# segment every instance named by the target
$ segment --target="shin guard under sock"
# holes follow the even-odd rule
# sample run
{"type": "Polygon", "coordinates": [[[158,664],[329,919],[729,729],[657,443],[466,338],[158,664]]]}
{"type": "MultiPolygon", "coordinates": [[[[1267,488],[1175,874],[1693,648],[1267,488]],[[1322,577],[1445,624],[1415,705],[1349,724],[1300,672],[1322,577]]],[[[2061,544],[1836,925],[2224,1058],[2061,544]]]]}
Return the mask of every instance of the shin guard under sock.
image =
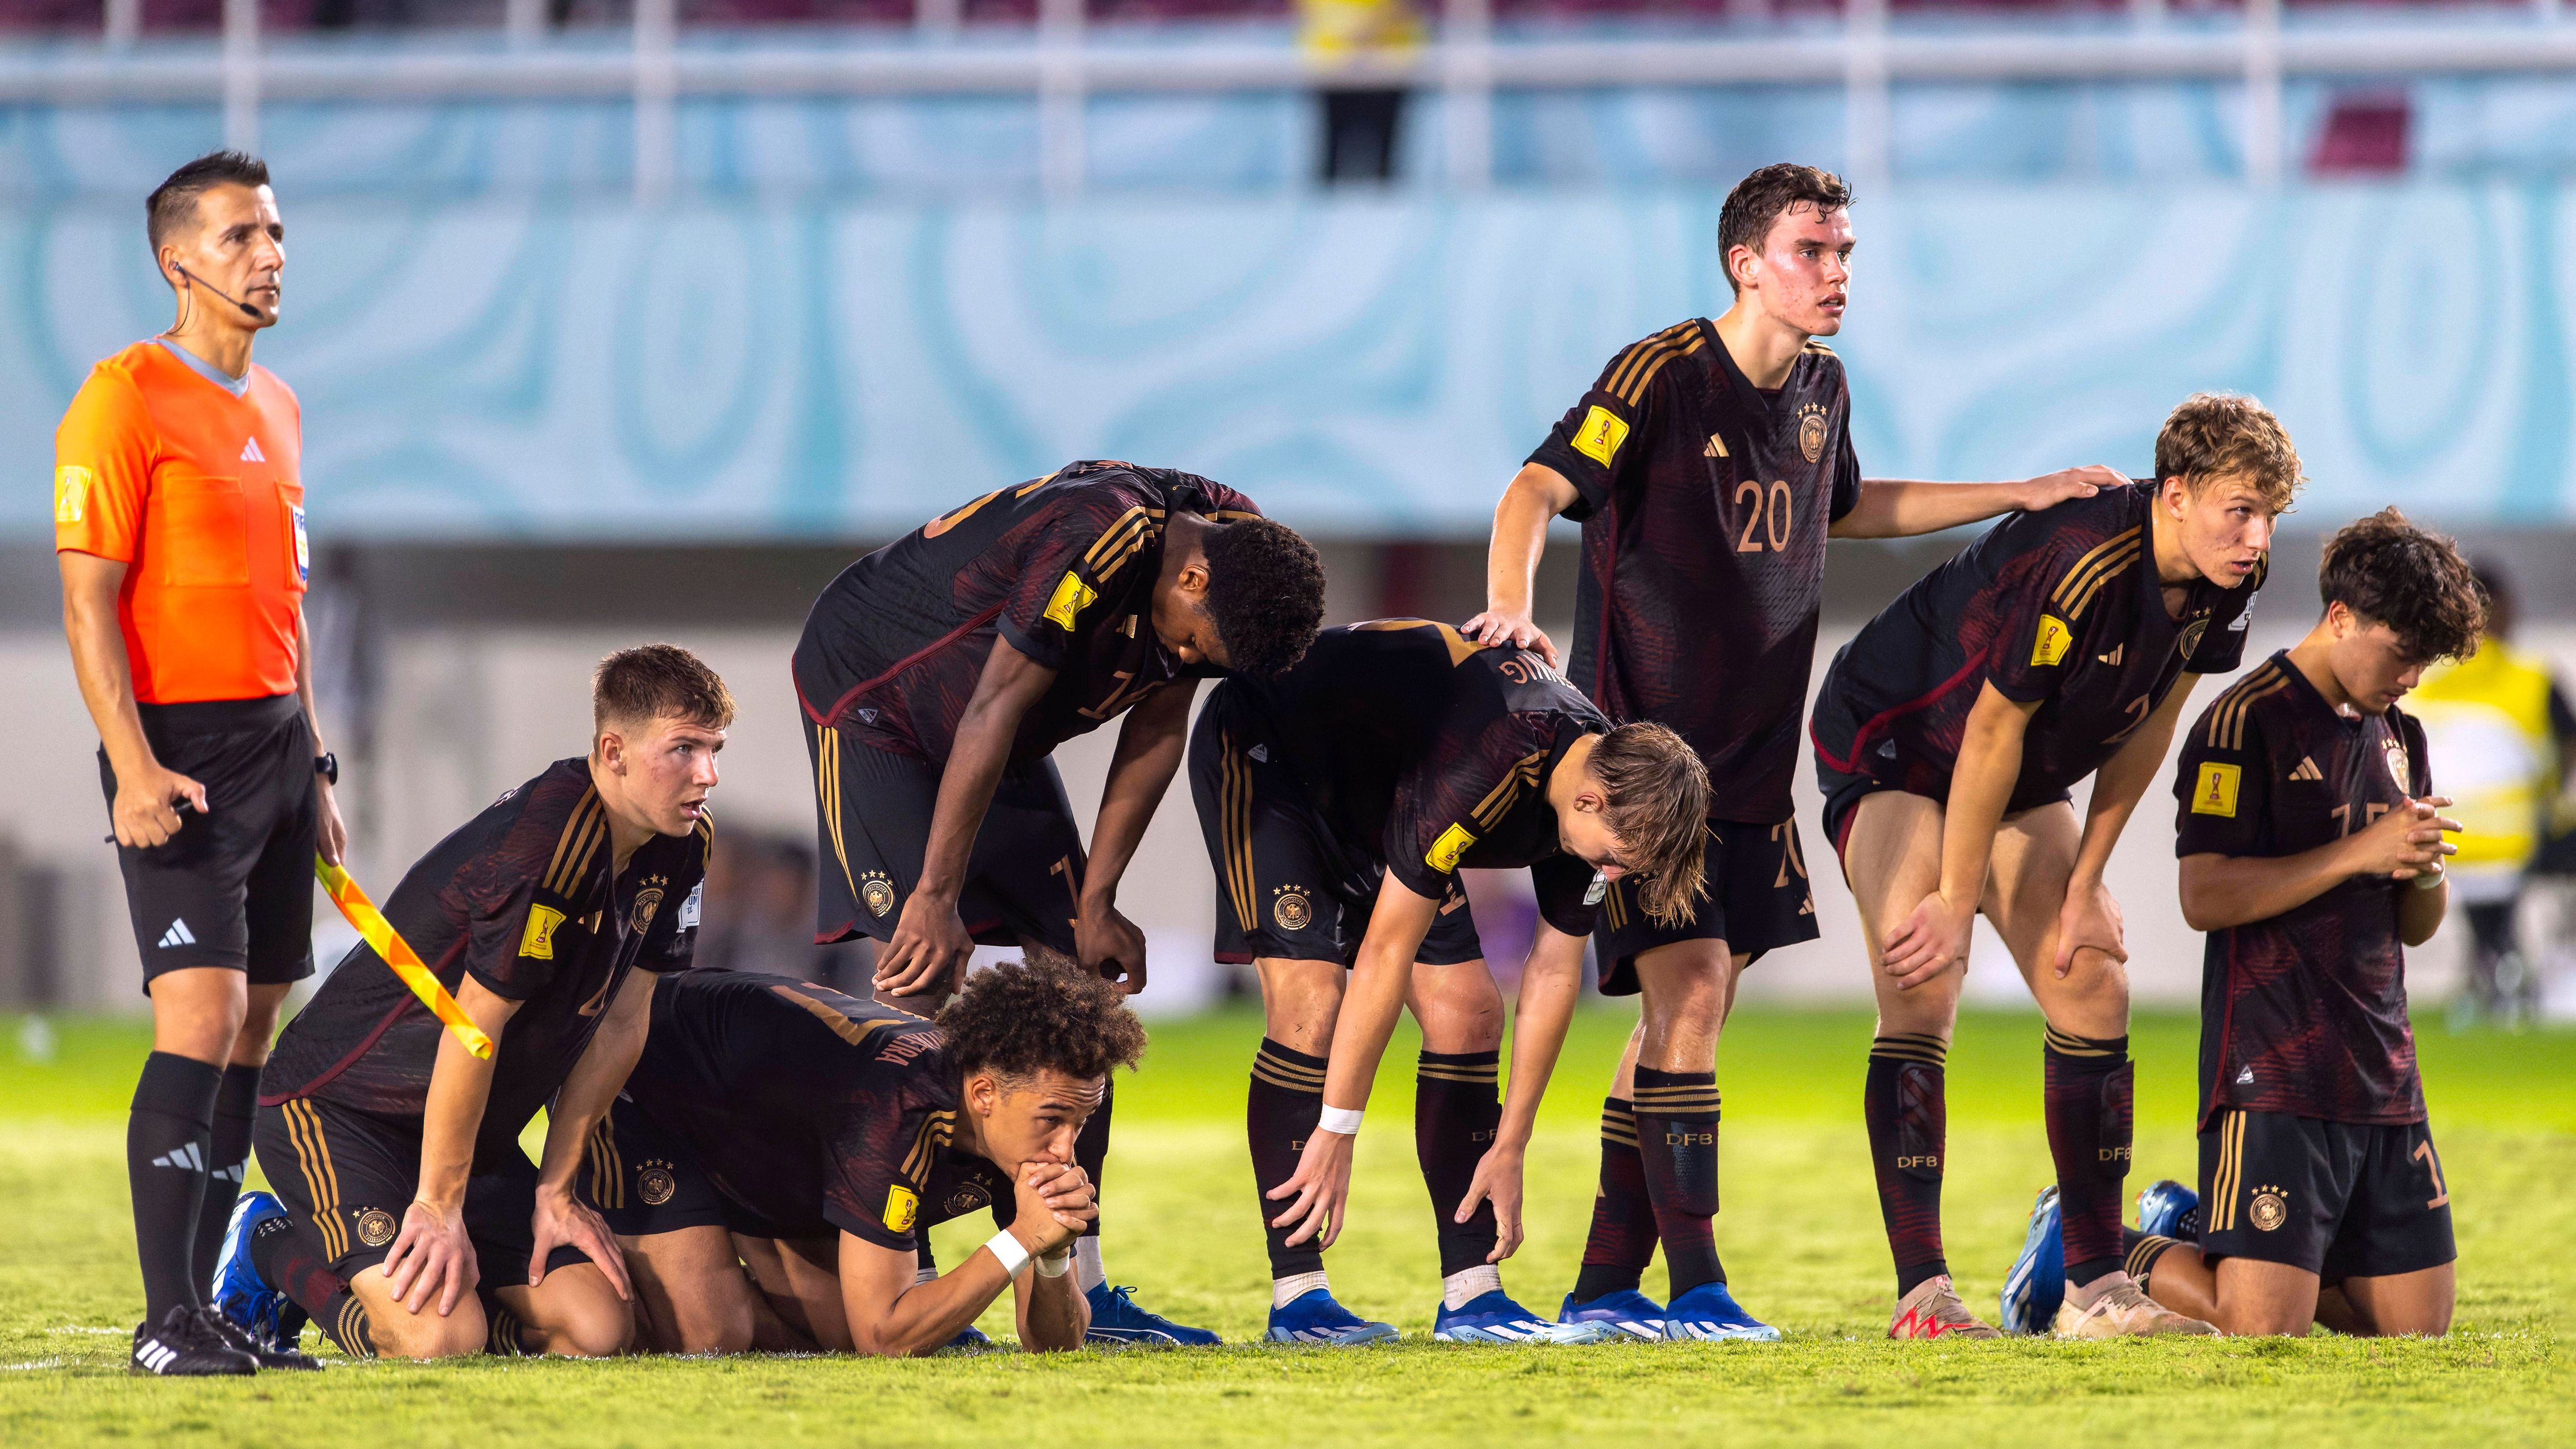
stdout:
{"type": "Polygon", "coordinates": [[[288,1217],[275,1217],[261,1224],[252,1234],[249,1256],[259,1277],[302,1309],[320,1332],[346,1354],[360,1358],[377,1356],[364,1307],[329,1265],[311,1238],[288,1217]]]}
{"type": "Polygon", "coordinates": [[[258,1066],[229,1065],[223,1069],[213,1109],[208,1180],[196,1222],[192,1266],[200,1278],[210,1278],[217,1262],[233,1209],[244,1182],[251,1149],[262,1071],[258,1066]]]}
{"type": "Polygon", "coordinates": [[[1640,1066],[1635,1071],[1634,1099],[1639,1151],[1648,1198],[1666,1261],[1671,1299],[1706,1283],[1725,1281],[1725,1273],[1714,1247],[1712,1219],[1718,1211],[1720,1095],[1712,1072],[1667,1072],[1640,1066]]]}
{"type": "Polygon", "coordinates": [[[2080,1287],[2121,1268],[2121,1193],[2133,1150],[2133,1069],[2127,1055],[2128,1037],[2092,1039],[2048,1027],[2044,1047],[2045,1112],[2048,1136],[2056,1168],[2068,1282],[2080,1287]]]}
{"type": "Polygon", "coordinates": [[[127,1165],[138,1254],[147,1301],[147,1322],[158,1326],[173,1307],[203,1307],[205,1283],[194,1259],[198,1222],[210,1168],[214,1107],[223,1074],[218,1067],[176,1054],[154,1051],[147,1057],[132,1100],[127,1137],[127,1165]]]}
{"type": "Polygon", "coordinates": [[[1590,1302],[1610,1293],[1639,1290],[1643,1271],[1653,1258],[1656,1246],[1656,1227],[1638,1142],[1638,1124],[1629,1100],[1606,1097],[1601,1122],[1601,1166],[1593,1213],[1580,1271],[1572,1295],[1577,1302],[1590,1302]]]}
{"type": "Polygon", "coordinates": [[[1294,1175],[1306,1142],[1320,1122],[1327,1059],[1292,1050],[1266,1038],[1261,1041],[1252,1070],[1247,1107],[1247,1133],[1256,1179],[1256,1191],[1273,1279],[1322,1271],[1322,1252],[1313,1237],[1292,1249],[1284,1244],[1292,1229],[1270,1225],[1293,1199],[1273,1200],[1265,1195],[1294,1175]]]}
{"type": "Polygon", "coordinates": [[[1499,1123],[1499,1052],[1490,1051],[1447,1054],[1424,1051],[1419,1055],[1415,1115],[1416,1152],[1435,1216],[1443,1278],[1484,1265],[1497,1244],[1496,1221],[1491,1201],[1481,1202],[1464,1225],[1453,1220],[1483,1155],[1493,1144],[1499,1123]]]}
{"type": "Polygon", "coordinates": [[[1900,1299],[1928,1278],[1947,1273],[1941,1236],[1940,1203],[1946,1136],[1945,1039],[1927,1034],[1892,1034],[1875,1037],[1869,1056],[1864,1109],[1883,1219],[1896,1269],[1900,1299]]]}

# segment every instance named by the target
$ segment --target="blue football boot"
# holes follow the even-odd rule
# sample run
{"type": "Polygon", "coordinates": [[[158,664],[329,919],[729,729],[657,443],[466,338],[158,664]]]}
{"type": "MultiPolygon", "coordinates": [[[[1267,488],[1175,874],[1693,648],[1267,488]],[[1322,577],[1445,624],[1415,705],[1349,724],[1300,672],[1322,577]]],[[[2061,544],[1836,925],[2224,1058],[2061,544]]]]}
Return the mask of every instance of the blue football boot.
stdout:
{"type": "Polygon", "coordinates": [[[2200,1228],[2199,1199],[2195,1190],[2175,1180],[2163,1179],[2141,1190],[2137,1198],[2140,1233],[2165,1237],[2184,1242],[2195,1242],[2200,1228]]]}
{"type": "Polygon", "coordinates": [[[1639,1290],[1621,1290],[1603,1294],[1589,1301],[1578,1303],[1569,1292],[1563,1302],[1558,1321],[1561,1325],[1602,1324],[1613,1330],[1613,1335],[1649,1341],[1661,1341],[1664,1336],[1665,1310],[1639,1290]]]}
{"type": "Polygon", "coordinates": [[[1133,1303],[1131,1287],[1101,1284],[1087,1291],[1091,1319],[1085,1342],[1106,1345],[1211,1346],[1221,1343],[1220,1336],[1210,1331],[1181,1325],[1133,1303]]]}
{"type": "Polygon", "coordinates": [[[993,1340],[978,1327],[971,1322],[949,1341],[943,1351],[969,1353],[977,1353],[992,1349],[994,1345],[993,1340]]]}
{"type": "Polygon", "coordinates": [[[267,1191],[246,1191],[238,1196],[214,1269],[210,1292],[210,1307],[238,1333],[243,1350],[251,1353],[263,1368],[318,1369],[318,1362],[299,1351],[300,1336],[309,1316],[281,1291],[266,1283],[259,1275],[250,1252],[252,1237],[261,1224],[287,1216],[281,1203],[267,1191]]]}
{"type": "Polygon", "coordinates": [[[1733,1300],[1724,1281],[1701,1284],[1669,1302],[1663,1312],[1663,1337],[1669,1340],[1719,1340],[1776,1341],[1781,1337],[1779,1330],[1754,1318],[1733,1300]]]}
{"type": "Polygon", "coordinates": [[[1360,1318],[1334,1301],[1328,1288],[1318,1288],[1301,1295],[1283,1307],[1274,1307],[1268,1316],[1267,1341],[1277,1344],[1348,1346],[1400,1338],[1399,1330],[1390,1324],[1360,1318]]]}
{"type": "Polygon", "coordinates": [[[1482,1294],[1454,1310],[1443,1305],[1436,1314],[1433,1339],[1444,1342],[1500,1345],[1589,1343],[1615,1336],[1617,1331],[1606,1324],[1552,1322],[1525,1309],[1499,1288],[1482,1294]]]}
{"type": "Polygon", "coordinates": [[[2030,1217],[2025,1242],[2008,1275],[2000,1300],[2000,1328],[2011,1334],[2045,1334],[2051,1331],[2065,1292],[2065,1267],[2058,1188],[2053,1184],[2039,1192],[2030,1217]]]}

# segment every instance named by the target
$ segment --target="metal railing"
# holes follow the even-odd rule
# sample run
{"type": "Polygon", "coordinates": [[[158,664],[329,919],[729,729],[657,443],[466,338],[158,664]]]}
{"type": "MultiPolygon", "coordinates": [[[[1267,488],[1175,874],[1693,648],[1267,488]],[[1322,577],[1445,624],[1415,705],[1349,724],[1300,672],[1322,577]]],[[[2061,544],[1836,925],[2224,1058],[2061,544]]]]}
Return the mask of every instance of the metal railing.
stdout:
{"type": "Polygon", "coordinates": [[[2405,15],[2284,29],[2281,0],[2246,0],[2238,21],[2168,25],[2162,0],[2134,0],[2126,29],[1924,33],[1890,28],[1887,0],[1847,0],[1841,26],[1814,32],[1648,38],[1498,40],[1488,0],[1444,0],[1438,39],[1413,53],[1323,66],[1286,44],[1141,45],[1094,33],[1081,0],[1043,0],[1026,44],[955,46],[961,0],[922,0],[916,44],[842,48],[784,36],[720,48],[682,46],[676,0],[635,0],[631,42],[623,47],[546,44],[542,0],[508,0],[505,48],[461,48],[422,38],[395,50],[265,49],[256,0],[226,0],[220,44],[208,49],[135,49],[141,0],[109,0],[103,46],[0,53],[0,104],[220,101],[228,144],[256,148],[261,105],[272,100],[632,99],[638,199],[660,200],[676,185],[677,104],[690,97],[1025,94],[1038,102],[1042,183],[1050,196],[1077,195],[1086,184],[1085,101],[1098,94],[1297,90],[1325,83],[1429,87],[1445,97],[1447,184],[1468,189],[1490,183],[1495,90],[1697,85],[1839,85],[1844,89],[1849,171],[1866,183],[1890,173],[1891,87],[1900,82],[2232,80],[2246,87],[2242,140],[2248,181],[2274,185],[2286,171],[2283,88],[2290,77],[2576,73],[2576,26],[2561,26],[2557,0],[2532,0],[2530,19],[2405,15]]]}

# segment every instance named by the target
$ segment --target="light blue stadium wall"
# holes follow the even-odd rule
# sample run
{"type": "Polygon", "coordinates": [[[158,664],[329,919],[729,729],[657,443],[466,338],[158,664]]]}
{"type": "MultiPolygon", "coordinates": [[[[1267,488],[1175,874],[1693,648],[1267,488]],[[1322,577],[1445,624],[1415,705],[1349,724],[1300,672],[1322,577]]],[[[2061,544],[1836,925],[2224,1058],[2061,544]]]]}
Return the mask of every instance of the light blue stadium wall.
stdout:
{"type": "MultiPolygon", "coordinates": [[[[1713,244],[1717,193],[1500,192],[1487,199],[1118,199],[1071,207],[685,204],[666,211],[502,201],[297,200],[290,189],[289,317],[258,354],[302,395],[313,518],[325,536],[771,538],[876,533],[908,527],[960,496],[1085,456],[1131,457],[1209,472],[1318,531],[1475,533],[1517,462],[1614,349],[1650,329],[1724,304],[1713,244]]],[[[1837,341],[1857,384],[1856,444],[1872,473],[1996,477],[2097,460],[2142,472],[2162,411],[2193,388],[2249,389],[2282,411],[2315,478],[2301,511],[2318,524],[2394,501],[2452,521],[2576,522],[2568,344],[2576,299],[2563,191],[2537,183],[2304,190],[1902,187],[1864,199],[1854,319],[1837,341]]],[[[0,218],[0,420],[24,450],[9,533],[42,536],[50,427],[93,359],[166,324],[170,307],[144,256],[134,204],[19,204],[0,218]]]]}

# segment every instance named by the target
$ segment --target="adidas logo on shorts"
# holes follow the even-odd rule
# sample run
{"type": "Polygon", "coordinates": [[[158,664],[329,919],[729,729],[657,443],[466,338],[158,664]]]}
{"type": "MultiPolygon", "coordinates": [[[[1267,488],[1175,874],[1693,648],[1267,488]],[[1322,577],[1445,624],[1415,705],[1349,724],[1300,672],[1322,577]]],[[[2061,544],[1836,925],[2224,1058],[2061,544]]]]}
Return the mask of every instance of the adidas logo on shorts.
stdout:
{"type": "Polygon", "coordinates": [[[156,944],[163,949],[195,944],[196,938],[183,919],[174,919],[172,924],[156,944]]]}

